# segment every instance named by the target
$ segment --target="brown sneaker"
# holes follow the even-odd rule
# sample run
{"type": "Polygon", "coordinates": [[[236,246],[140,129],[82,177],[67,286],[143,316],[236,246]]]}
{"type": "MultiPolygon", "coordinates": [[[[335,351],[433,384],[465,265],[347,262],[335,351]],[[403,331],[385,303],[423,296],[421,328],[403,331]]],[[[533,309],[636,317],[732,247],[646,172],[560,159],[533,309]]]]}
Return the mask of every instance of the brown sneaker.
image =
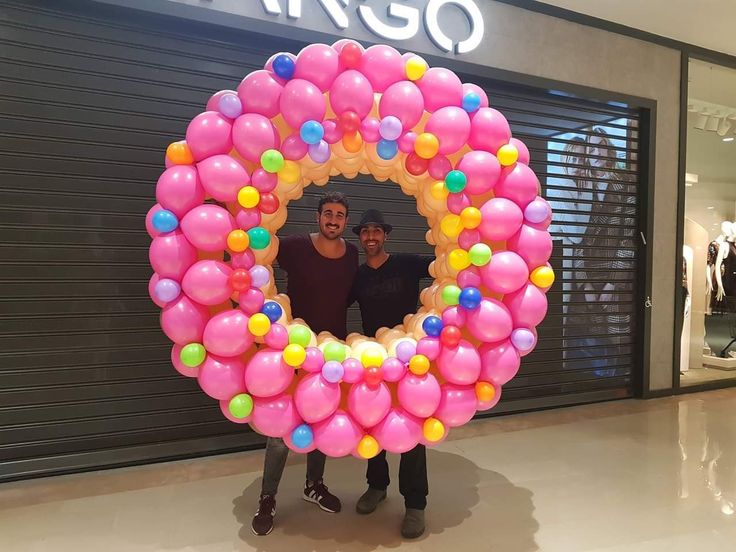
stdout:
{"type": "Polygon", "coordinates": [[[267,535],[272,531],[274,518],[276,511],[276,506],[275,497],[271,495],[261,495],[259,502],[259,507],[252,521],[252,532],[256,535],[263,536],[267,535]]]}
{"type": "Polygon", "coordinates": [[[307,481],[305,484],[303,498],[306,501],[314,503],[318,505],[323,510],[330,513],[338,513],[341,509],[341,503],[339,498],[329,492],[322,480],[316,481],[318,482],[311,483],[307,481]]]}
{"type": "Polygon", "coordinates": [[[365,493],[360,497],[356,504],[356,511],[360,514],[369,514],[375,511],[380,502],[386,499],[387,493],[385,489],[383,490],[375,489],[369,487],[365,493]]]}

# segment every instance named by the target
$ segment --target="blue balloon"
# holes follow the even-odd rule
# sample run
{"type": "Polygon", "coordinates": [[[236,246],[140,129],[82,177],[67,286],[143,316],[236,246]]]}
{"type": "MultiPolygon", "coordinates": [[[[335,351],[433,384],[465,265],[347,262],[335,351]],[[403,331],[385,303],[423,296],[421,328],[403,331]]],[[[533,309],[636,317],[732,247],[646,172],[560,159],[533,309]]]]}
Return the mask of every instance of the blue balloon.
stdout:
{"type": "Polygon", "coordinates": [[[173,231],[178,227],[179,223],[178,219],[174,213],[168,210],[162,209],[153,214],[152,221],[153,227],[158,231],[164,233],[173,231]]]}
{"type": "Polygon", "coordinates": [[[423,322],[422,327],[424,331],[427,335],[433,337],[439,337],[444,325],[442,321],[439,317],[435,316],[428,316],[423,322]]]}
{"type": "Polygon", "coordinates": [[[462,102],[462,107],[466,112],[471,113],[477,111],[480,107],[481,103],[481,99],[479,95],[472,91],[468,91],[464,96],[462,102]]]}
{"type": "Polygon", "coordinates": [[[324,136],[324,129],[321,123],[314,120],[304,122],[300,129],[300,138],[306,143],[310,145],[319,144],[324,136]]]}
{"type": "Polygon", "coordinates": [[[295,70],[295,63],[292,58],[285,54],[280,54],[272,61],[272,68],[275,74],[280,77],[287,80],[291,79],[295,70]]]}
{"type": "Polygon", "coordinates": [[[377,144],[377,152],[380,157],[385,160],[390,160],[394,158],[398,152],[398,145],[397,141],[391,140],[381,139],[377,144]]]}
{"type": "Polygon", "coordinates": [[[261,310],[262,313],[266,315],[269,320],[273,323],[277,322],[282,315],[283,312],[281,306],[277,303],[273,301],[269,301],[264,304],[261,310]]]}
{"type": "Polygon", "coordinates": [[[459,299],[459,304],[464,308],[468,310],[472,310],[478,308],[481,302],[482,298],[482,294],[477,288],[473,287],[466,287],[461,291],[459,299]]]}
{"type": "Polygon", "coordinates": [[[295,447],[302,449],[309,447],[313,441],[313,433],[309,425],[305,424],[301,424],[294,429],[291,435],[292,442],[295,447]]]}

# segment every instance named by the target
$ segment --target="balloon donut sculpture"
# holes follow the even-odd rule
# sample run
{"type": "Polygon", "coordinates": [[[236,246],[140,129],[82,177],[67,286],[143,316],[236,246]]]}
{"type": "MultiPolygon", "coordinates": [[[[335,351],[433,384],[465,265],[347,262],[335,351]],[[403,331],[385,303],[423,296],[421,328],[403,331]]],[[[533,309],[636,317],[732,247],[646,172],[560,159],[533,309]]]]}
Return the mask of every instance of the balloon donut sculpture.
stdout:
{"type": "Polygon", "coordinates": [[[171,361],[180,374],[196,378],[204,393],[219,401],[224,416],[237,423],[248,423],[261,434],[283,438],[292,450],[305,453],[316,448],[330,456],[374,457],[381,449],[397,453],[443,441],[450,428],[466,424],[477,411],[491,409],[501,397],[501,387],[517,373],[521,358],[536,346],[536,327],[547,313],[546,293],[555,277],[547,261],[553,248],[548,229],[552,214],[549,204],[539,196],[539,181],[528,165],[530,153],[521,141],[512,137],[507,119],[491,106],[482,88],[461,81],[450,69],[428,66],[423,58],[381,44],[365,49],[353,40],[341,40],[330,46],[312,43],[295,56],[286,52],[274,55],[262,69],[247,75],[235,91],[218,91],[187,127],[186,140],[172,143],[166,151],[166,167],[156,186],[156,203],[145,222],[152,239],[149,258],[155,272],[148,287],[153,300],[160,307],[163,332],[174,342],[171,361]],[[421,293],[421,307],[396,328],[382,328],[373,339],[352,333],[344,343],[325,331],[317,335],[301,320],[292,318],[288,296],[277,293],[271,265],[279,251],[276,233],[286,220],[288,201],[301,197],[305,185],[325,185],[331,176],[356,177],[359,173],[398,183],[404,193],[416,197],[418,210],[430,224],[426,240],[435,247],[436,258],[430,270],[435,282],[421,293]]]}

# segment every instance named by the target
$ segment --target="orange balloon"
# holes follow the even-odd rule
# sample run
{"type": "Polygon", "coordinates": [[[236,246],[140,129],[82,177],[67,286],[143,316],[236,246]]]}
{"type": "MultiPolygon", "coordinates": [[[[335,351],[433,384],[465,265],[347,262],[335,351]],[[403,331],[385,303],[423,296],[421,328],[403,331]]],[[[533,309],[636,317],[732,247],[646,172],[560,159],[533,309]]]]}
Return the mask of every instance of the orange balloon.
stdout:
{"type": "Polygon", "coordinates": [[[237,229],[230,232],[227,239],[227,244],[229,249],[235,252],[241,252],[246,250],[250,245],[249,241],[249,237],[247,233],[241,229],[237,229]]]}
{"type": "Polygon", "coordinates": [[[178,141],[170,144],[167,148],[166,155],[171,162],[177,165],[194,164],[194,157],[186,141],[178,141]]]}
{"type": "Polygon", "coordinates": [[[356,153],[360,150],[363,145],[363,141],[362,137],[359,132],[356,132],[353,136],[347,135],[343,136],[342,140],[342,144],[346,151],[352,153],[356,153]]]}

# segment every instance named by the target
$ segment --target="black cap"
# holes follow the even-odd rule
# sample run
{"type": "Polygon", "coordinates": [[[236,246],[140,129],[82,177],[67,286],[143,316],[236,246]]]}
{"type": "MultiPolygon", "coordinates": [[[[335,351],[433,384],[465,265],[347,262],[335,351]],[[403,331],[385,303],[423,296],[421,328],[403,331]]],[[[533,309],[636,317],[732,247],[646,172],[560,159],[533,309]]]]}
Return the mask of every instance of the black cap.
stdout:
{"type": "Polygon", "coordinates": [[[368,209],[362,214],[359,224],[353,227],[352,231],[357,235],[359,235],[363,227],[370,225],[381,226],[386,233],[390,233],[393,227],[385,222],[383,214],[378,209],[368,209]]]}

